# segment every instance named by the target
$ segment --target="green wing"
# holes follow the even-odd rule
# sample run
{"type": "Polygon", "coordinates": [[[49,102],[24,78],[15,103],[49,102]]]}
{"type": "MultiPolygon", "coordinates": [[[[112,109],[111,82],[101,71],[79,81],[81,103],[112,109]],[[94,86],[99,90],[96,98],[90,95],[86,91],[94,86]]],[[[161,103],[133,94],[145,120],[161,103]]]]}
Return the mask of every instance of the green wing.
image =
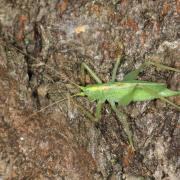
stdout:
{"type": "Polygon", "coordinates": [[[163,97],[175,96],[180,95],[180,91],[174,91],[169,89],[165,86],[161,86],[157,84],[157,85],[152,86],[140,85],[137,87],[135,93],[134,91],[133,101],[142,101],[155,99],[163,97]]]}

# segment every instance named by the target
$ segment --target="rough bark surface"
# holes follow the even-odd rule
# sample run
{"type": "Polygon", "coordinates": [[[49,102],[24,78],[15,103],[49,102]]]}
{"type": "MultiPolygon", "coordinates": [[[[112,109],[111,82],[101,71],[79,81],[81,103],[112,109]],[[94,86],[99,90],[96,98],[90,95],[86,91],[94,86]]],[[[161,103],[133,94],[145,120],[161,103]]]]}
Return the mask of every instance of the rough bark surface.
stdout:
{"type": "MultiPolygon", "coordinates": [[[[80,65],[83,61],[90,66],[104,82],[109,81],[115,60],[120,54],[124,57],[117,74],[117,80],[122,80],[123,76],[149,59],[165,64],[172,67],[180,68],[180,51],[179,26],[180,0],[161,0],[157,1],[149,0],[140,1],[116,0],[97,0],[93,1],[83,0],[42,0],[38,1],[28,0],[21,1],[17,0],[0,0],[0,127],[0,179],[38,179],[79,180],[83,179],[94,180],[108,179],[113,180],[125,179],[130,180],[142,179],[173,180],[180,179],[179,161],[180,143],[179,112],[173,107],[159,100],[133,103],[122,109],[127,115],[133,133],[136,152],[129,151],[127,138],[116,116],[108,104],[104,104],[101,120],[96,123],[87,118],[82,111],[82,106],[94,113],[96,103],[91,103],[85,98],[70,98],[68,94],[74,94],[79,91],[71,82],[81,85],[80,65]],[[65,101],[51,105],[56,101],[67,97],[65,101]]],[[[175,90],[179,88],[180,74],[148,67],[140,75],[139,79],[167,83],[168,87],[175,90]]],[[[86,84],[95,83],[87,74],[86,84]]],[[[176,105],[180,102],[177,96],[176,98],[170,98],[176,105]]]]}

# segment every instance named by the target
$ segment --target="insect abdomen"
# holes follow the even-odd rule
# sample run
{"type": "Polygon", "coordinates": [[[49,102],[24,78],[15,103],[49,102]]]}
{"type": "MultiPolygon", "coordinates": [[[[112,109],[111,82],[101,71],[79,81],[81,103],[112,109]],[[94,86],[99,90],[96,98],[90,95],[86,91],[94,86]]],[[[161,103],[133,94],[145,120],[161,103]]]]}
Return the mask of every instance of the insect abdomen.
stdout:
{"type": "Polygon", "coordinates": [[[162,89],[161,90],[154,88],[147,87],[147,91],[146,88],[146,86],[143,91],[140,89],[138,87],[134,93],[133,97],[133,101],[140,101],[151,100],[156,99],[161,97],[165,97],[174,96],[180,95],[180,91],[174,91],[169,89],[165,87],[162,89]]]}

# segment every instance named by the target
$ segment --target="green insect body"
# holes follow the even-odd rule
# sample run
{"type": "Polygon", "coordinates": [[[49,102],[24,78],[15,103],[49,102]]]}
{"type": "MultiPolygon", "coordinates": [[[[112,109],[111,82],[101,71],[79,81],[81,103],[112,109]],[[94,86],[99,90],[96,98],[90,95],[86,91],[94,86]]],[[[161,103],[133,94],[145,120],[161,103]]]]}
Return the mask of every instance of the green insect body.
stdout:
{"type": "Polygon", "coordinates": [[[146,65],[153,65],[157,67],[178,72],[180,72],[180,70],[170,67],[158,63],[152,62],[147,62],[143,64],[137,69],[127,74],[122,81],[118,82],[115,81],[116,77],[117,70],[120,63],[121,58],[118,58],[114,67],[112,74],[112,80],[104,84],[100,79],[88,65],[82,62],[81,69],[83,77],[86,69],[87,73],[88,72],[97,83],[98,84],[83,86],[78,86],[82,91],[74,96],[87,96],[90,101],[97,101],[96,114],[95,112],[96,120],[99,120],[101,117],[101,111],[102,105],[106,100],[110,104],[113,110],[116,114],[128,138],[128,140],[130,145],[134,150],[133,136],[129,126],[128,119],[126,115],[121,111],[117,110],[116,103],[122,105],[127,105],[132,102],[141,101],[151,100],[156,99],[160,99],[170,104],[179,110],[180,110],[180,107],[167,99],[165,97],[180,95],[180,91],[175,91],[168,89],[165,83],[159,83],[137,80],[138,75],[146,65]]]}
{"type": "Polygon", "coordinates": [[[102,103],[106,101],[118,103],[122,105],[127,105],[133,101],[143,101],[156,99],[160,97],[166,97],[180,95],[180,91],[173,91],[169,89],[167,89],[166,84],[162,83],[157,83],[145,81],[137,80],[132,80],[130,81],[112,82],[93,85],[88,85],[84,87],[81,87],[82,91],[83,91],[81,94],[88,97],[90,101],[101,101],[102,103]],[[149,91],[144,89],[149,89],[149,91]],[[154,93],[151,92],[156,92],[154,93]]]}

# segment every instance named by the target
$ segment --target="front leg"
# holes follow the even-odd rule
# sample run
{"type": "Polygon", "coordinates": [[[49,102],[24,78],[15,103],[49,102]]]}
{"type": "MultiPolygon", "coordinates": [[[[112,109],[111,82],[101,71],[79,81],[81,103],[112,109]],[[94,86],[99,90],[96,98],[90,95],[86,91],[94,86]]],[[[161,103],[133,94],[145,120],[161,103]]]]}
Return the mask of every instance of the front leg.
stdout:
{"type": "MultiPolygon", "coordinates": [[[[96,74],[87,64],[83,63],[81,65],[81,71],[82,77],[85,77],[85,70],[89,73],[92,78],[99,84],[103,83],[102,82],[101,80],[96,74]]],[[[95,120],[95,121],[99,121],[101,118],[101,114],[102,104],[105,102],[99,101],[98,102],[96,107],[95,120]]],[[[81,110],[85,108],[81,107],[81,110]]],[[[95,119],[91,117],[90,119],[95,119]]],[[[89,115],[88,115],[89,117],[91,116],[89,115]]]]}
{"type": "MultiPolygon", "coordinates": [[[[97,83],[101,84],[103,82],[101,80],[96,74],[87,64],[83,63],[81,65],[81,72],[83,79],[85,76],[85,69],[97,83]]],[[[83,81],[82,81],[83,83],[85,82],[83,81]]]]}

